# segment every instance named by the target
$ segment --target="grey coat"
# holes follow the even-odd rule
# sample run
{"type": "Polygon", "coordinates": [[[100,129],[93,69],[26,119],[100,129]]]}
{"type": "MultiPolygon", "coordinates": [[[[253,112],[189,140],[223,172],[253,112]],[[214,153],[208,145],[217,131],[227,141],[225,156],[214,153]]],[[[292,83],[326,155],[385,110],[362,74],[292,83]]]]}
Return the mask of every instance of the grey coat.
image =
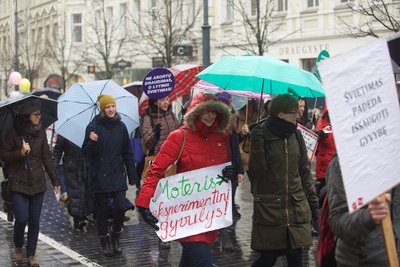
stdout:
{"type": "MultiPolygon", "coordinates": [[[[340,166],[337,155],[331,161],[327,174],[329,205],[330,211],[329,218],[329,222],[334,234],[337,238],[336,251],[335,250],[337,263],[350,266],[376,267],[388,266],[386,252],[380,226],[374,223],[366,207],[359,210],[349,215],[340,166]]],[[[393,227],[397,241],[397,247],[398,253],[400,256],[400,244],[399,240],[400,228],[400,188],[398,185],[392,192],[392,203],[391,201],[393,227]]]]}

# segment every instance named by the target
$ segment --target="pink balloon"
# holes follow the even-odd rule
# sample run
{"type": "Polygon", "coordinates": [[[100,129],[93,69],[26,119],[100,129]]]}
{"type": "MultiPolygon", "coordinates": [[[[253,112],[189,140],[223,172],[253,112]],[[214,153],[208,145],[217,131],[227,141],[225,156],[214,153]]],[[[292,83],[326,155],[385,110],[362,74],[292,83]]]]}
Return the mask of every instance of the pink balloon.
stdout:
{"type": "Polygon", "coordinates": [[[15,71],[13,72],[9,75],[9,81],[14,85],[19,85],[20,82],[22,78],[21,74],[18,72],[15,71]]]}

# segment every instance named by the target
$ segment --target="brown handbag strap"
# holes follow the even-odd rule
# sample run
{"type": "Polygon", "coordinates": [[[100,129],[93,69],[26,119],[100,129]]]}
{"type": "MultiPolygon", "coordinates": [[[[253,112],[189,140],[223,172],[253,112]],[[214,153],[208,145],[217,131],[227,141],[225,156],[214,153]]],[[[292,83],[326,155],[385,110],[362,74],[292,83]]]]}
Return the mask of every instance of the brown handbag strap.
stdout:
{"type": "Polygon", "coordinates": [[[178,156],[178,157],[174,164],[178,164],[177,163],[180,159],[183,152],[184,147],[186,142],[186,134],[185,130],[181,128],[180,130],[183,132],[183,138],[182,142],[178,156]]]}
{"type": "MultiPolygon", "coordinates": [[[[164,171],[163,176],[167,171],[169,167],[170,169],[170,166],[174,165],[176,168],[176,166],[180,159],[183,152],[184,147],[186,142],[186,134],[185,130],[181,129],[180,129],[183,133],[183,138],[180,149],[177,160],[164,171]]],[[[149,164],[149,169],[154,175],[152,168],[151,169],[151,164],[149,164]]]]}

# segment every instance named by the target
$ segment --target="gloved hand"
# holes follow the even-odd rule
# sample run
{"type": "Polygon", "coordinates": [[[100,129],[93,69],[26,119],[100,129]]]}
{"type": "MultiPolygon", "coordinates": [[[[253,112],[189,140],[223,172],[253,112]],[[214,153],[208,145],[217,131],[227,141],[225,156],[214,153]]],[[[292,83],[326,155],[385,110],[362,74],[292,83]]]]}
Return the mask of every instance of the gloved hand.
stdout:
{"type": "Polygon", "coordinates": [[[138,207],[140,213],[145,222],[148,224],[157,231],[159,230],[159,227],[155,224],[158,223],[158,219],[153,216],[149,209],[144,208],[142,207],[138,207]]]}
{"type": "Polygon", "coordinates": [[[233,165],[229,165],[225,167],[224,168],[222,171],[222,178],[221,176],[217,176],[220,177],[223,181],[228,182],[229,182],[230,179],[231,181],[235,178],[236,174],[235,167],[233,165]]]}
{"type": "Polygon", "coordinates": [[[314,132],[318,135],[319,138],[325,138],[328,134],[321,130],[318,130],[314,132]]]}
{"type": "Polygon", "coordinates": [[[154,137],[157,139],[155,140],[159,140],[160,136],[161,129],[161,125],[159,122],[158,125],[157,123],[153,129],[154,135],[154,137]]]}

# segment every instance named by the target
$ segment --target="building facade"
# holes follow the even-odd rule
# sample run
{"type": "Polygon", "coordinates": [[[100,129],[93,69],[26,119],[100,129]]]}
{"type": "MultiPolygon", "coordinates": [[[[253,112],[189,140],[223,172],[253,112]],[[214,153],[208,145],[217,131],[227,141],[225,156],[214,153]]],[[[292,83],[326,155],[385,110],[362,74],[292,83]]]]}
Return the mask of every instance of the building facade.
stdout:
{"type": "MultiPolygon", "coordinates": [[[[202,64],[202,56],[203,43],[202,27],[204,23],[203,0],[173,0],[167,1],[145,0],[0,0],[0,99],[14,88],[8,83],[8,75],[17,66],[21,74],[31,80],[32,88],[41,88],[48,75],[55,74],[62,76],[67,82],[62,87],[66,87],[73,82],[95,79],[112,78],[121,84],[143,79],[148,70],[154,67],[185,63],[202,64]],[[15,60],[16,50],[18,54],[18,66],[15,60]]],[[[359,7],[368,2],[367,0],[208,0],[208,22],[210,26],[210,47],[211,63],[226,55],[258,54],[256,33],[250,31],[248,25],[257,25],[257,13],[261,19],[261,29],[265,29],[263,48],[262,53],[288,62],[309,71],[315,72],[315,62],[318,55],[322,50],[326,50],[333,56],[370,42],[374,37],[355,38],[350,36],[350,26],[362,27],[369,21],[380,36],[388,36],[394,33],[372,19],[353,12],[350,7],[359,7]],[[261,9],[256,8],[259,1],[261,9]],[[264,22],[268,19],[268,27],[264,22]]],[[[386,7],[393,17],[400,18],[400,0],[385,0],[386,7]]]]}

